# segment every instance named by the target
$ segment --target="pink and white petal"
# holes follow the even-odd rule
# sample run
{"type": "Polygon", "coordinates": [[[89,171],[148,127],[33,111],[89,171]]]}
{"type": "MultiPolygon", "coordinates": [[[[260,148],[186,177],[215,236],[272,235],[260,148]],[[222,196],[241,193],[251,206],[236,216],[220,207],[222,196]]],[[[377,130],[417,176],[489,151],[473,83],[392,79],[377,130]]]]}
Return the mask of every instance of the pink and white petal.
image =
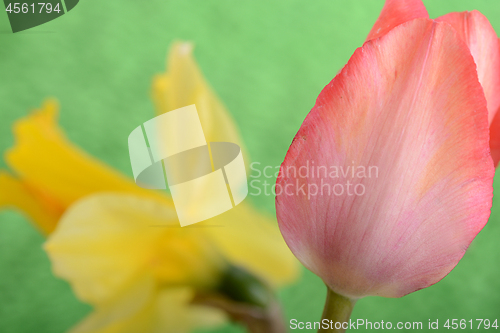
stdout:
{"type": "Polygon", "coordinates": [[[301,262],[337,293],[354,298],[372,295],[399,297],[436,283],[454,268],[475,236],[487,222],[490,212],[494,169],[489,150],[488,126],[486,103],[469,50],[448,24],[418,18],[397,27],[381,38],[370,41],[356,51],[346,66],[322,91],[296,136],[285,158],[277,184],[276,208],[280,229],[288,245],[301,262]]]}
{"type": "Polygon", "coordinates": [[[488,111],[488,118],[490,126],[500,105],[500,50],[498,37],[490,23],[486,17],[478,11],[476,10],[469,12],[456,12],[445,15],[435,20],[448,23],[454,28],[459,36],[468,46],[477,66],[477,73],[487,101],[488,111]]]}
{"type": "Polygon", "coordinates": [[[367,41],[381,37],[397,26],[414,19],[421,18],[430,18],[425,7],[421,0],[386,0],[385,4],[381,12],[379,17],[375,23],[368,36],[367,41]]]}

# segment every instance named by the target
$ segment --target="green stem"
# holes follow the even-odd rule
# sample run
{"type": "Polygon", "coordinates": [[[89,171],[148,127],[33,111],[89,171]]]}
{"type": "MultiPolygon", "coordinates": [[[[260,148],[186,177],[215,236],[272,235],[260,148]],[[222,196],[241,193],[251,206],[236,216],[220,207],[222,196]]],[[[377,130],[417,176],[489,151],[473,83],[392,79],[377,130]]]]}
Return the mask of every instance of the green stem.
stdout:
{"type": "Polygon", "coordinates": [[[323,313],[322,318],[322,325],[324,319],[328,319],[328,329],[320,328],[318,332],[345,332],[347,327],[349,326],[349,320],[356,301],[345,297],[334,292],[327,286],[327,296],[323,313]]]}

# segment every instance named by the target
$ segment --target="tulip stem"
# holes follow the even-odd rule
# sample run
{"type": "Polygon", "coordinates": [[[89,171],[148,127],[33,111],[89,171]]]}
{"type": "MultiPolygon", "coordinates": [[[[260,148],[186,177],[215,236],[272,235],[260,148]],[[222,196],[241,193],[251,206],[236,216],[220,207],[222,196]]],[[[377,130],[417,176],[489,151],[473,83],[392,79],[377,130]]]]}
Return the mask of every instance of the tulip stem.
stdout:
{"type": "Polygon", "coordinates": [[[349,324],[349,320],[356,301],[345,297],[336,293],[327,286],[327,296],[323,313],[322,318],[322,328],[319,329],[318,332],[345,332],[349,324]],[[325,318],[328,322],[328,328],[324,329],[323,323],[326,323],[325,318]]]}

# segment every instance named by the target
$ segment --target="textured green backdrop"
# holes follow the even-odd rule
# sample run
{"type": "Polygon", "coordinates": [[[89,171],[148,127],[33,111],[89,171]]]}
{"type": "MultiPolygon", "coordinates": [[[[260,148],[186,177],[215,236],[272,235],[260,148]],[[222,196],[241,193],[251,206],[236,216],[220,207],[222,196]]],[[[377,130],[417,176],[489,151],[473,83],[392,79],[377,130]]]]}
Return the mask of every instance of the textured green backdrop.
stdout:
{"type": "MultiPolygon", "coordinates": [[[[240,129],[252,160],[267,165],[280,165],[290,142],[320,91],[346,62],[355,49],[360,46],[383,5],[383,0],[273,1],[184,1],[158,0],[152,1],[84,0],[70,13],[44,25],[16,34],[11,33],[6,13],[0,13],[0,153],[12,145],[11,123],[50,96],[58,98],[62,106],[61,123],[71,139],[83,148],[126,174],[131,175],[126,141],[131,129],[154,116],[150,88],[153,75],[164,70],[167,48],[174,39],[193,40],[196,45],[195,54],[207,78],[231,111],[240,129]]],[[[48,259],[41,248],[43,239],[22,216],[14,212],[2,211],[0,217],[0,333],[62,333],[92,309],[76,300],[66,283],[52,276],[48,259]]],[[[500,318],[500,201],[495,197],[490,222],[476,239],[456,269],[439,284],[400,299],[367,298],[358,302],[352,318],[365,318],[371,321],[419,321],[457,319],[500,318]]],[[[280,292],[287,317],[305,321],[319,320],[325,293],[321,280],[305,270],[301,282],[280,292]]],[[[478,9],[489,18],[496,30],[500,32],[500,2],[496,0],[424,0],[432,17],[455,11],[478,9]]],[[[274,212],[274,198],[261,196],[251,198],[264,210],[274,212]]],[[[229,325],[223,332],[242,332],[241,328],[229,325]]],[[[500,187],[498,176],[495,184],[500,187]]]]}

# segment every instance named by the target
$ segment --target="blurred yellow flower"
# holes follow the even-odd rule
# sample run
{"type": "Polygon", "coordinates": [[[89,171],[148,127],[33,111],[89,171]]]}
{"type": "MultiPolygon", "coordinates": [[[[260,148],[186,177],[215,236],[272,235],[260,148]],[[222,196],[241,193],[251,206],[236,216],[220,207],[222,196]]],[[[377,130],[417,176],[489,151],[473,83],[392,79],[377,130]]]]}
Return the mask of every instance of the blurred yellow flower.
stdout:
{"type": "MultiPolygon", "coordinates": [[[[58,105],[53,101],[47,101],[43,107],[15,124],[14,129],[16,144],[4,157],[12,172],[0,171],[0,206],[15,207],[28,215],[39,229],[49,236],[44,247],[52,261],[55,274],[69,282],[80,299],[94,306],[94,312],[74,328],[71,332],[188,332],[194,328],[220,324],[227,319],[227,314],[218,308],[193,303],[197,293],[216,290],[229,267],[239,266],[275,287],[294,281],[298,273],[298,266],[285,244],[274,222],[245,202],[223,214],[190,227],[180,228],[171,198],[165,193],[140,188],[131,180],[83,152],[68,141],[57,125],[58,105]]],[[[174,43],[168,59],[168,72],[154,79],[153,94],[159,114],[187,105],[196,104],[207,141],[228,141],[237,143],[243,147],[233,120],[206,83],[192,56],[192,45],[187,43],[174,43]]]]}

